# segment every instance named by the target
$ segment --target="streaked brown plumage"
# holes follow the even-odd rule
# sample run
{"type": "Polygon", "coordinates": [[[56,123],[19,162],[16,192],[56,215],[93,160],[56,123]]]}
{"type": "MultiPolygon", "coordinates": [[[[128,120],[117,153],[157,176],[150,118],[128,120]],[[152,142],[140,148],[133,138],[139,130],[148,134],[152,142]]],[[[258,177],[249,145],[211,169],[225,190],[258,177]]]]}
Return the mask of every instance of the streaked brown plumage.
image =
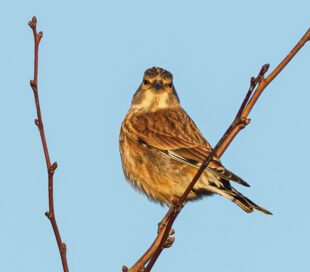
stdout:
{"type": "MultiPolygon", "coordinates": [[[[179,99],[173,85],[171,73],[161,68],[153,67],[146,71],[141,85],[134,95],[131,106],[121,126],[119,141],[123,168],[126,179],[137,189],[153,201],[163,204],[171,205],[174,196],[180,197],[196,173],[201,163],[212,149],[192,120],[180,105],[179,99]]],[[[208,166],[188,196],[188,200],[193,200],[216,193],[229,199],[247,212],[251,212],[255,209],[267,214],[272,214],[251,201],[236,190],[231,186],[229,180],[248,186],[246,182],[231,172],[224,168],[218,158],[214,158],[208,166]]]]}

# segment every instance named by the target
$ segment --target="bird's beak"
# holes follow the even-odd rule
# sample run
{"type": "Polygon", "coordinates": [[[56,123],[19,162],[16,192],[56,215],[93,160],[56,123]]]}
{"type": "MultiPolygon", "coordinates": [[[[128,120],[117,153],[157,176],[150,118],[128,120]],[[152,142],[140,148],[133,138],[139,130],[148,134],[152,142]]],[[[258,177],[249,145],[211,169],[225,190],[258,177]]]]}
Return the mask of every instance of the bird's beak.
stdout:
{"type": "Polygon", "coordinates": [[[157,90],[161,89],[163,87],[163,83],[160,81],[155,81],[152,85],[153,88],[157,90]]]}

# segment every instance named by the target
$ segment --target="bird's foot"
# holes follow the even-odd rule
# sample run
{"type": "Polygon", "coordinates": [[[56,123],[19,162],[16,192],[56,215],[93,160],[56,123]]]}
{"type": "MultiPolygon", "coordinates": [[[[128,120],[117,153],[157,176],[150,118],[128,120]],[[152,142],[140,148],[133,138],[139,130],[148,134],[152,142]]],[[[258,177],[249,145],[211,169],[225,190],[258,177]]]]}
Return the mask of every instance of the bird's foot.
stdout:
{"type": "Polygon", "coordinates": [[[175,240],[175,238],[176,237],[172,236],[175,232],[173,228],[172,227],[169,233],[169,235],[164,246],[166,248],[170,248],[173,244],[175,240]]]}

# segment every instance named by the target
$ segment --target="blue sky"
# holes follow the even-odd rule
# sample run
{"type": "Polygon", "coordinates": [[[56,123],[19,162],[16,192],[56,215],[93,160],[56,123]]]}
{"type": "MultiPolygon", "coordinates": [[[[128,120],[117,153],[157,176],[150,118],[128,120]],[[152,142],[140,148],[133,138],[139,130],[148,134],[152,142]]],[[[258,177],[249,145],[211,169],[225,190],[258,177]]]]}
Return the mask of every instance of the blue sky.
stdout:
{"type": "MultiPolygon", "coordinates": [[[[173,73],[175,85],[184,108],[189,113],[209,142],[215,145],[233,119],[249,85],[250,77],[256,75],[263,64],[270,63],[272,71],[310,27],[309,1],[162,1],[13,1],[2,2],[0,31],[2,39],[0,46],[1,57],[0,70],[2,76],[0,108],[2,130],[0,145],[1,184],[0,197],[1,229],[0,240],[0,271],[61,271],[61,262],[52,229],[44,214],[47,209],[47,176],[40,138],[33,121],[36,115],[33,94],[28,82],[33,76],[33,35],[27,24],[34,14],[38,19],[38,29],[45,32],[40,47],[39,74],[39,89],[43,118],[51,159],[58,162],[55,178],[55,203],[56,215],[63,240],[67,243],[69,271],[120,271],[123,265],[131,266],[152,242],[157,230],[157,226],[167,209],[150,202],[131,188],[123,177],[118,148],[118,135],[121,122],[129,107],[132,96],[140,83],[145,69],[154,66],[162,67],[173,73]]],[[[273,271],[307,271],[310,239],[308,156],[310,151],[309,136],[309,98],[310,44],[307,44],[276,79],[267,88],[250,115],[252,123],[239,134],[222,158],[223,164],[251,184],[251,188],[236,187],[255,202],[274,213],[272,217],[259,213],[247,214],[229,201],[218,195],[187,205],[175,222],[176,240],[172,248],[165,250],[152,271],[218,271],[222,272],[273,271]]]]}

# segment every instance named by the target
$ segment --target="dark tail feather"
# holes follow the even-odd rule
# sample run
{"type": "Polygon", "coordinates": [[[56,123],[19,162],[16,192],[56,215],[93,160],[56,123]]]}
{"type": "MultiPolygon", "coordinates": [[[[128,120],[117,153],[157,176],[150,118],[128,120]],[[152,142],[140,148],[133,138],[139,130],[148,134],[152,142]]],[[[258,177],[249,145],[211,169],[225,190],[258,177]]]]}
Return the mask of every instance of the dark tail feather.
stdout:
{"type": "Polygon", "coordinates": [[[231,186],[228,188],[224,188],[226,189],[221,188],[217,188],[216,192],[221,195],[225,197],[230,200],[236,204],[242,209],[246,212],[249,213],[253,212],[254,210],[255,209],[263,213],[272,215],[272,213],[265,209],[259,206],[244,196],[232,187],[231,186]]]}
{"type": "Polygon", "coordinates": [[[273,215],[272,213],[265,209],[259,206],[253,202],[249,199],[245,197],[245,198],[254,208],[255,209],[261,212],[266,214],[273,215]]]}
{"type": "Polygon", "coordinates": [[[245,186],[250,187],[250,185],[238,176],[232,172],[222,167],[222,169],[219,169],[207,167],[205,171],[207,172],[211,170],[217,174],[223,179],[228,180],[230,180],[245,186]]]}
{"type": "Polygon", "coordinates": [[[234,195],[233,197],[232,195],[232,202],[234,202],[236,204],[242,209],[246,212],[248,213],[252,213],[254,210],[252,205],[248,202],[246,198],[234,195]]]}
{"type": "Polygon", "coordinates": [[[230,173],[231,175],[230,180],[245,186],[250,187],[250,185],[238,176],[231,172],[230,173]]]}
{"type": "Polygon", "coordinates": [[[255,209],[263,213],[267,214],[272,215],[272,213],[256,204],[257,203],[252,202],[251,200],[244,196],[235,189],[232,186],[231,189],[234,194],[233,197],[237,200],[233,200],[237,205],[247,212],[248,212],[246,208],[245,210],[243,206],[247,206],[246,207],[250,206],[252,210],[251,212],[255,209]],[[241,202],[241,206],[240,204],[239,202],[241,202]]]}

